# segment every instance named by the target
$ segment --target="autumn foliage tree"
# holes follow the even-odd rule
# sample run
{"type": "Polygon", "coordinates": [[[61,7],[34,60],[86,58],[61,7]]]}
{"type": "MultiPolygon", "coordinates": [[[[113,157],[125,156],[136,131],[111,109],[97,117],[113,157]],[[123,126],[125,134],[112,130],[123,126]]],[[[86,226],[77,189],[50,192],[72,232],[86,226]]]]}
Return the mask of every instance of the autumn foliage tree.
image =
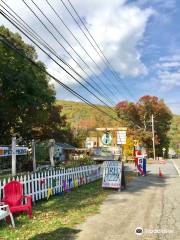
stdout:
{"type": "Polygon", "coordinates": [[[167,150],[169,145],[169,140],[167,134],[170,128],[172,116],[171,112],[164,102],[164,101],[155,96],[146,95],[140,98],[136,103],[125,101],[119,102],[116,106],[116,110],[118,115],[121,120],[123,120],[130,130],[132,135],[134,135],[134,138],[139,139],[142,145],[146,147],[146,148],[151,155],[152,152],[152,123],[151,119],[153,113],[154,119],[155,139],[157,155],[162,155],[162,149],[164,146],[167,150]]]}

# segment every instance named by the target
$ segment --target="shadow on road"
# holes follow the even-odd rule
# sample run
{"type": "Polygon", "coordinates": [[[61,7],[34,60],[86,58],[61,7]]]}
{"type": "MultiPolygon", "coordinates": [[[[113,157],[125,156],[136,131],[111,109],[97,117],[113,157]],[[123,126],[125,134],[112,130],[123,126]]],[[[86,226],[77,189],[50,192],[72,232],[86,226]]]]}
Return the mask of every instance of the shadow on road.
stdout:
{"type": "Polygon", "coordinates": [[[62,228],[59,228],[54,231],[39,234],[31,238],[28,239],[31,240],[60,240],[58,239],[65,240],[74,240],[76,236],[76,234],[78,234],[81,230],[70,228],[64,227],[60,227],[62,228]]]}
{"type": "Polygon", "coordinates": [[[133,181],[128,184],[127,183],[127,187],[125,191],[125,192],[134,193],[132,194],[137,193],[144,189],[156,187],[164,187],[168,184],[167,180],[171,177],[167,176],[160,177],[156,174],[147,174],[149,175],[142,177],[144,176],[135,176],[133,180],[133,181]]]}

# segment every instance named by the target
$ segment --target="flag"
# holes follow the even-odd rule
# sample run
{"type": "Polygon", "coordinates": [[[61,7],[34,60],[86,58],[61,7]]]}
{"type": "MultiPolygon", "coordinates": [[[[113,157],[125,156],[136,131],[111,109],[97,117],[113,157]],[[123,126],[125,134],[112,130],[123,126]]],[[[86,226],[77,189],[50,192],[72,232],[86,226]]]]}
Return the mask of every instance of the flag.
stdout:
{"type": "Polygon", "coordinates": [[[47,197],[47,201],[49,199],[52,193],[52,188],[48,188],[47,197]]]}

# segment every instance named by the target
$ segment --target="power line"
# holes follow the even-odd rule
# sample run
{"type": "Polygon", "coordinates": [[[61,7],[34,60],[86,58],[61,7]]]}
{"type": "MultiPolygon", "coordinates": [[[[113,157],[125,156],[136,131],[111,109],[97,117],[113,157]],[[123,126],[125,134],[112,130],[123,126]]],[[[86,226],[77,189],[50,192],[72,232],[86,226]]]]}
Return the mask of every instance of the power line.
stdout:
{"type": "MultiPolygon", "coordinates": [[[[13,18],[15,18],[16,23],[17,24],[24,30],[25,27],[26,34],[28,31],[28,35],[29,34],[37,41],[47,49],[61,61],[66,65],[72,70],[80,77],[89,85],[95,90],[97,90],[92,86],[94,85],[92,85],[85,80],[87,79],[85,79],[72,68],[72,67],[59,57],[51,47],[38,35],[34,35],[31,31],[27,30],[27,28],[23,25],[19,24],[19,22],[16,17],[13,16],[11,13],[0,4],[0,6],[4,8],[13,18]],[[39,36],[41,39],[41,41],[36,37],[39,36]],[[41,42],[42,40],[44,42],[41,42]]],[[[115,112],[112,108],[103,101],[96,96],[94,95],[99,101],[100,101],[107,107],[111,110],[115,112]]],[[[36,34],[36,33],[34,30],[33,32],[36,34]]]]}
{"type": "MultiPolygon", "coordinates": [[[[7,46],[12,49],[22,57],[30,62],[39,69],[45,73],[50,77],[53,79],[64,88],[80,99],[84,102],[86,103],[93,108],[94,108],[99,111],[106,115],[112,119],[117,120],[115,121],[121,122],[117,119],[116,119],[108,114],[98,107],[89,101],[72,89],[55,77],[46,70],[39,65],[31,59],[25,55],[16,47],[8,40],[7,39],[5,36],[0,33],[0,41],[4,43],[7,46]]],[[[66,71],[65,68],[64,71],[66,71]]]]}
{"type": "Polygon", "coordinates": [[[69,3],[71,7],[82,24],[89,35],[91,39],[92,39],[95,44],[95,47],[92,42],[89,38],[85,32],[81,27],[77,20],[76,20],[71,12],[67,6],[64,2],[63,0],[61,0],[61,1],[74,20],[86,37],[90,43],[93,48],[99,56],[100,56],[104,63],[108,68],[115,79],[117,80],[119,79],[121,83],[126,90],[133,99],[134,99],[134,97],[127,87],[123,81],[123,79],[120,79],[119,75],[116,72],[113,68],[111,64],[100,48],[96,41],[84,23],[77,11],[73,5],[70,0],[68,0],[69,3]],[[97,51],[98,48],[99,52],[97,51]],[[97,49],[96,48],[97,46],[97,49]]]}
{"type": "Polygon", "coordinates": [[[86,54],[96,66],[99,70],[99,68],[97,64],[94,60],[90,55],[87,50],[86,50],[78,39],[67,25],[60,15],[59,13],[58,15],[58,13],[52,5],[48,0],[45,0],[55,14],[59,19],[64,26],[73,37],[86,54]]]}
{"type": "MultiPolygon", "coordinates": [[[[76,78],[64,68],[53,58],[41,47],[21,29],[15,24],[13,22],[7,14],[3,13],[1,9],[1,14],[9,21],[20,31],[31,41],[42,51],[62,69],[66,71],[66,73],[67,73],[76,81],[82,86],[90,93],[99,100],[107,106],[111,111],[115,112],[112,108],[108,106],[105,102],[100,99],[92,92],[85,86],[80,82],[76,79],[78,78],[76,78]]],[[[61,58],[60,61],[61,61],[65,64],[66,64],[61,58]]]]}
{"type": "MultiPolygon", "coordinates": [[[[67,50],[57,38],[49,29],[43,22],[40,18],[33,10],[25,1],[26,0],[22,0],[22,1],[38,20],[51,35],[63,49],[73,60],[84,73],[90,77],[87,73],[76,60],[67,50]]],[[[46,19],[53,27],[58,33],[61,37],[68,45],[84,63],[85,64],[89,67],[86,63],[74,49],[64,37],[55,26],[43,12],[33,0],[31,0],[36,7],[46,19]]],[[[110,90],[112,89],[108,89],[106,85],[101,81],[101,82],[108,92],[109,91],[114,97],[114,93],[110,90]]]]}
{"type": "MultiPolygon", "coordinates": [[[[71,12],[67,6],[64,2],[63,0],[60,0],[65,8],[76,23],[79,27],[88,40],[92,46],[94,48],[93,44],[89,41],[89,39],[87,35],[81,27],[77,20],[76,20],[71,12]]],[[[117,91],[118,95],[119,93],[119,92],[113,83],[110,78],[108,78],[107,74],[103,72],[103,69],[96,64],[97,68],[101,71],[102,71],[103,74],[109,82],[109,79],[111,83],[113,88],[117,91]]]]}

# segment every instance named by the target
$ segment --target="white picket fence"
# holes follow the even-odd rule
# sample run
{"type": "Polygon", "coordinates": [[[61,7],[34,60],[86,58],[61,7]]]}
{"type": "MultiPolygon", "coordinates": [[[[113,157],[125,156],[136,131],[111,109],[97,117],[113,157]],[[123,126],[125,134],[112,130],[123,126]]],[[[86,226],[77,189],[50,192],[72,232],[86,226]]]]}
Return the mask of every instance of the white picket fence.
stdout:
{"type": "Polygon", "coordinates": [[[13,180],[15,180],[20,181],[23,185],[23,195],[28,195],[32,196],[32,198],[33,202],[37,201],[41,199],[46,198],[48,193],[48,189],[52,189],[52,195],[65,191],[63,184],[64,180],[66,183],[68,188],[74,188],[76,184],[75,185],[75,181],[79,186],[96,180],[101,178],[102,176],[101,166],[99,165],[91,165],[87,166],[84,166],[72,168],[66,168],[58,169],[36,172],[38,173],[32,173],[18,177],[0,180],[0,201],[3,197],[3,189],[6,184],[7,183],[13,180]],[[69,179],[71,179],[71,186],[69,186],[69,179]]]}

